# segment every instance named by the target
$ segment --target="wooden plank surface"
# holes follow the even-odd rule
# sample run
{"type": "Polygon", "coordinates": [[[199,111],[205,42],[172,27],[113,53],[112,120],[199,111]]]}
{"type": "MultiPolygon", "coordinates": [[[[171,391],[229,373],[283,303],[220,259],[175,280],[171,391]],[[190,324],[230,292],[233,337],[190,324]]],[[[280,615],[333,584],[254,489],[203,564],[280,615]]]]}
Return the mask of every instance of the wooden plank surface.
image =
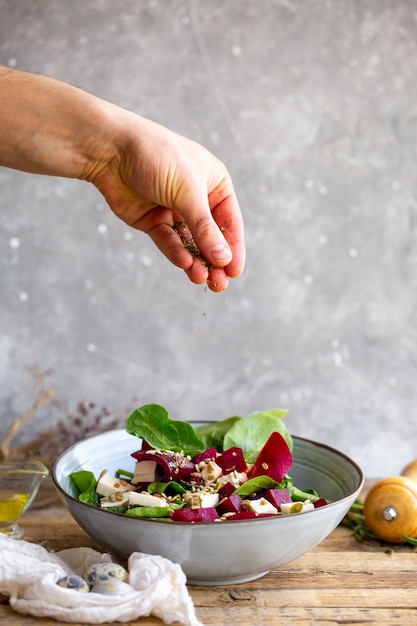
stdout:
{"type": "MultiPolygon", "coordinates": [[[[347,528],[339,527],[320,545],[304,556],[256,581],[239,585],[219,587],[188,586],[199,618],[207,626],[314,626],[345,625],[404,626],[417,624],[417,557],[415,548],[407,545],[393,546],[376,543],[358,543],[347,528]]],[[[28,540],[40,543],[50,550],[57,550],[69,547],[89,546],[100,549],[71,518],[54,493],[44,490],[36,504],[20,519],[28,540]]],[[[6,602],[0,605],[0,623],[9,626],[43,626],[63,623],[52,620],[20,615],[11,610],[6,602]]],[[[139,626],[162,625],[161,621],[155,618],[143,618],[130,623],[139,626]]]]}

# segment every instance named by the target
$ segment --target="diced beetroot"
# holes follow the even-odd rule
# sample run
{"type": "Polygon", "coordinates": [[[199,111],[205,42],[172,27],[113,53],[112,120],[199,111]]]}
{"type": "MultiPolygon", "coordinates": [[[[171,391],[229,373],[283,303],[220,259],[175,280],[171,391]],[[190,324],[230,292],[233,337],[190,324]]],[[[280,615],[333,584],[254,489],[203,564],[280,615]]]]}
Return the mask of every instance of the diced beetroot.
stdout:
{"type": "Polygon", "coordinates": [[[282,503],[288,503],[292,502],[289,492],[285,489],[270,489],[265,492],[264,497],[274,506],[279,510],[282,503]]]}
{"type": "Polygon", "coordinates": [[[209,448],[206,450],[194,457],[194,463],[197,464],[204,460],[213,460],[217,457],[217,452],[215,448],[209,448]]]}
{"type": "Polygon", "coordinates": [[[240,511],[241,507],[242,499],[240,495],[236,494],[225,498],[220,501],[216,508],[219,514],[222,515],[227,512],[231,512],[236,513],[240,511]]]}
{"type": "Polygon", "coordinates": [[[280,483],[291,468],[293,461],[291,452],[285,438],[279,433],[274,431],[269,438],[261,450],[256,461],[249,474],[250,479],[259,476],[267,476],[280,483]]]}
{"type": "Polygon", "coordinates": [[[214,520],[219,518],[217,511],[214,507],[206,507],[201,509],[202,520],[200,521],[207,522],[214,521],[214,520]]]}
{"type": "Polygon", "coordinates": [[[327,505],[328,504],[327,500],[323,498],[320,498],[314,502],[314,508],[319,508],[327,505]]]}
{"type": "Polygon", "coordinates": [[[240,520],[253,519],[258,517],[258,515],[251,511],[243,510],[229,516],[226,516],[224,519],[228,521],[233,520],[240,520]]]}
{"type": "Polygon", "coordinates": [[[196,519],[201,517],[199,513],[199,509],[184,508],[173,511],[170,518],[174,521],[188,522],[201,521],[201,519],[196,519]]]}
{"type": "Polygon", "coordinates": [[[201,522],[209,522],[213,521],[219,517],[217,510],[213,507],[208,507],[204,508],[184,508],[175,510],[172,514],[171,519],[176,522],[192,522],[196,523],[201,522]]]}
{"type": "Polygon", "coordinates": [[[151,460],[157,463],[155,480],[162,481],[180,480],[184,478],[194,471],[195,467],[194,463],[183,454],[164,451],[149,450],[147,451],[138,450],[130,455],[138,461],[138,462],[151,460]]]}
{"type": "Polygon", "coordinates": [[[200,485],[203,483],[203,479],[200,473],[194,472],[196,473],[191,473],[189,476],[189,481],[191,484],[200,485]]]}
{"type": "Polygon", "coordinates": [[[219,490],[219,496],[220,498],[224,498],[229,496],[233,494],[235,490],[236,492],[236,487],[233,483],[229,482],[225,482],[219,490]]]}
{"type": "Polygon", "coordinates": [[[228,474],[233,471],[241,472],[245,472],[247,469],[247,465],[243,455],[242,449],[237,447],[232,447],[227,450],[221,453],[216,459],[216,463],[222,468],[223,474],[228,474]]]}

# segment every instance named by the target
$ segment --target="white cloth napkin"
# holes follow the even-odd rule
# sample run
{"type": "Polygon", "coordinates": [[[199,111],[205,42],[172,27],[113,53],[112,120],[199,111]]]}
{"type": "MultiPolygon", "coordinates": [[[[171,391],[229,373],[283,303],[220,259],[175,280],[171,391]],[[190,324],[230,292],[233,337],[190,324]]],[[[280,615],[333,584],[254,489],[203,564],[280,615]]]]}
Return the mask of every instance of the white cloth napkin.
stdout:
{"type": "Polygon", "coordinates": [[[120,592],[116,595],[104,595],[100,593],[82,593],[73,589],[63,588],[56,584],[59,579],[69,574],[83,576],[89,566],[96,563],[112,561],[110,554],[102,554],[90,548],[73,548],[51,553],[41,546],[26,541],[9,538],[0,534],[0,593],[9,596],[9,604],[15,611],[24,614],[53,618],[60,621],[96,624],[115,622],[126,622],[150,615],[160,618],[165,624],[179,623],[185,626],[204,626],[196,617],[194,605],[186,587],[186,577],[180,566],[163,557],[136,552],[131,555],[128,561],[128,583],[120,583],[120,592]]]}

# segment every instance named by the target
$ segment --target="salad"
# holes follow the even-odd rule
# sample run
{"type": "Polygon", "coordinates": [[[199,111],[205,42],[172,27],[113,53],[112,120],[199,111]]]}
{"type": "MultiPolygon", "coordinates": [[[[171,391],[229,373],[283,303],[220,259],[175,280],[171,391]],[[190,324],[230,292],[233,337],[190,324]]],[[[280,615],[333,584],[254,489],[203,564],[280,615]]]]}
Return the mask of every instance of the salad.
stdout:
{"type": "Polygon", "coordinates": [[[84,470],[72,473],[71,478],[77,490],[79,500],[111,512],[129,516],[179,522],[223,522],[305,512],[329,504],[315,490],[296,487],[289,473],[293,462],[292,454],[293,440],[283,421],[287,411],[280,408],[253,413],[244,418],[233,416],[222,421],[194,427],[189,423],[170,419],[167,410],[158,404],[148,404],[135,410],[127,420],[126,431],[140,438],[142,446],[131,454],[135,465],[130,469],[118,469],[113,476],[105,468],[97,478],[92,472],[84,470]]]}

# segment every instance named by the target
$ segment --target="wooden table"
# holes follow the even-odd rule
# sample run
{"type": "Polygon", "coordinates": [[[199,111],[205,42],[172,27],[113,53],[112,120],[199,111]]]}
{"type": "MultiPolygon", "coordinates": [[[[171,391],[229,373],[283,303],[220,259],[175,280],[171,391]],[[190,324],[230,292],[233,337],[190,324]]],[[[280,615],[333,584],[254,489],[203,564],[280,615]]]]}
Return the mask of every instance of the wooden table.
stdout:
{"type": "MultiPolygon", "coordinates": [[[[199,618],[206,626],[317,626],[370,624],[374,626],[401,626],[417,624],[417,561],[416,548],[408,545],[392,546],[375,543],[359,543],[352,537],[349,528],[338,527],[323,543],[306,555],[256,581],[239,585],[220,587],[188,586],[199,618]]],[[[26,531],[26,539],[40,543],[50,550],[57,550],[69,547],[89,546],[100,549],[72,519],[53,492],[44,490],[35,504],[20,520],[26,531]]],[[[0,623],[9,626],[52,626],[60,622],[54,620],[23,616],[12,611],[6,602],[0,605],[0,623]]],[[[138,626],[161,625],[161,620],[154,618],[142,618],[130,623],[138,626]]]]}

